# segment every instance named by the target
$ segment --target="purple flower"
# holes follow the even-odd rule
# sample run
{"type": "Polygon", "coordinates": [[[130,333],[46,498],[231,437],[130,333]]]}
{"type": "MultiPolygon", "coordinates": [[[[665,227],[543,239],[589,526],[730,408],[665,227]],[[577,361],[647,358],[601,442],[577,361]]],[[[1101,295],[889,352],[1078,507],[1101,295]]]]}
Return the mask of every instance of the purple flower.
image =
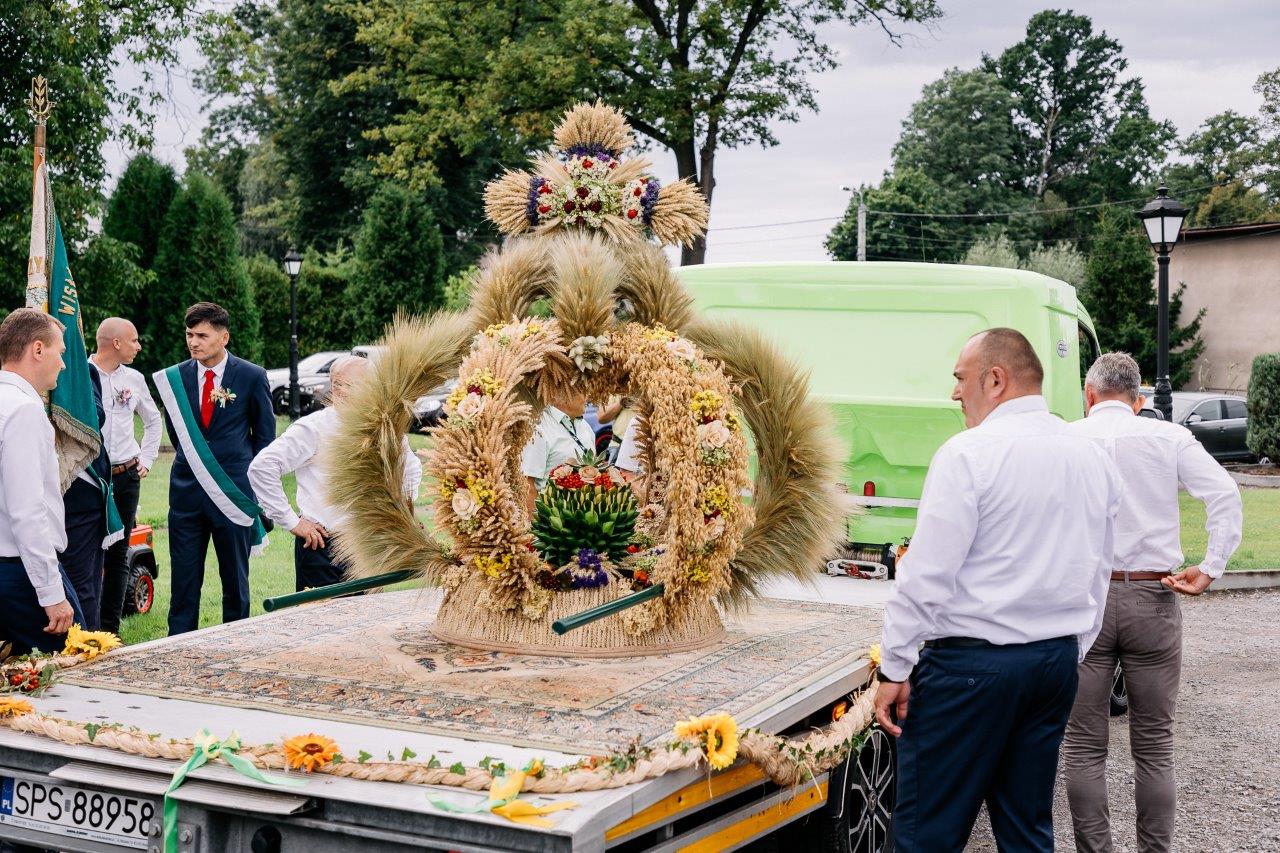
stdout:
{"type": "Polygon", "coordinates": [[[537,209],[540,202],[540,191],[542,187],[547,182],[544,178],[535,176],[530,181],[530,187],[528,195],[526,210],[526,216],[530,224],[536,226],[539,221],[539,214],[537,209]]]}
{"type": "Polygon", "coordinates": [[[571,157],[593,157],[608,160],[616,158],[621,152],[613,151],[598,143],[586,143],[572,146],[565,150],[565,154],[571,157]]]}
{"type": "Polygon", "coordinates": [[[608,574],[605,570],[600,555],[592,548],[583,548],[578,551],[575,561],[576,565],[569,566],[569,572],[572,578],[572,586],[576,589],[595,588],[607,585],[610,579],[608,574]]]}
{"type": "Polygon", "coordinates": [[[660,191],[660,182],[655,178],[651,177],[646,184],[644,194],[641,198],[642,219],[645,225],[649,225],[651,222],[660,191]]]}

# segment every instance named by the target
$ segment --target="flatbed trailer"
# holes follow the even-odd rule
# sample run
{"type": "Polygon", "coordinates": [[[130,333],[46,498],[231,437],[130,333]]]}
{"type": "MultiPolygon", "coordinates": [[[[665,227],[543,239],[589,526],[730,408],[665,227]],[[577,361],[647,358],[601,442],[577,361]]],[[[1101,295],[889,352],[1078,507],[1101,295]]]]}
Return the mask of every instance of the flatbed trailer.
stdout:
{"type": "MultiPolygon", "coordinates": [[[[491,813],[455,814],[429,804],[428,795],[463,804],[480,804],[486,794],[454,788],[356,780],[323,774],[310,775],[304,787],[287,788],[251,781],[220,761],[195,770],[173,796],[178,804],[178,849],[184,853],[303,851],[314,853],[341,851],[709,851],[738,849],[777,833],[795,833],[807,849],[879,851],[884,846],[893,791],[892,739],[875,729],[861,752],[836,769],[795,788],[779,788],[755,766],[744,762],[709,776],[704,767],[686,769],[624,787],[561,795],[521,795],[539,805],[567,799],[577,807],[553,814],[548,830],[520,825],[491,813]]],[[[36,848],[103,853],[125,849],[163,851],[160,805],[176,764],[85,745],[73,745],[0,727],[0,840],[36,848]]],[[[278,742],[289,734],[322,730],[348,750],[378,755],[408,749],[475,767],[487,755],[498,753],[512,767],[538,757],[549,766],[571,765],[586,754],[522,747],[266,711],[59,683],[34,702],[38,711],[64,719],[120,723],[171,738],[190,738],[195,721],[216,725],[219,736],[235,730],[246,744],[278,742]]],[[[770,733],[796,733],[831,720],[831,707],[867,685],[871,666],[865,659],[820,678],[737,722],[770,733]]],[[[889,583],[816,576],[812,589],[784,581],[767,590],[771,597],[825,604],[879,605],[887,595],[889,583]]]]}

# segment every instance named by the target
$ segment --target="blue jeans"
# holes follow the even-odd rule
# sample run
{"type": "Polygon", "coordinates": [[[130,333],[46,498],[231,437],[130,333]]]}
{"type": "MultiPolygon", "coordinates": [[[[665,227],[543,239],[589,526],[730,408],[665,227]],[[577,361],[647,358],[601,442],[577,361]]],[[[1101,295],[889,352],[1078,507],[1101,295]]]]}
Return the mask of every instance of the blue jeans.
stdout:
{"type": "MultiPolygon", "coordinates": [[[[27,654],[34,650],[49,652],[60,651],[65,645],[65,634],[56,635],[45,633],[43,629],[50,623],[44,608],[39,603],[35,591],[20,559],[15,557],[0,557],[0,640],[12,642],[12,654],[27,654]]],[[[74,611],[73,621],[84,627],[85,621],[77,596],[63,568],[58,565],[67,599],[74,611]]]]}
{"type": "Polygon", "coordinates": [[[897,800],[893,817],[893,836],[897,853],[960,853],[966,845],[981,804],[985,801],[1000,851],[1053,851],[1052,808],[1059,749],[1076,692],[1078,645],[1074,636],[1006,646],[925,648],[912,675],[908,711],[899,742],[897,800]]]}

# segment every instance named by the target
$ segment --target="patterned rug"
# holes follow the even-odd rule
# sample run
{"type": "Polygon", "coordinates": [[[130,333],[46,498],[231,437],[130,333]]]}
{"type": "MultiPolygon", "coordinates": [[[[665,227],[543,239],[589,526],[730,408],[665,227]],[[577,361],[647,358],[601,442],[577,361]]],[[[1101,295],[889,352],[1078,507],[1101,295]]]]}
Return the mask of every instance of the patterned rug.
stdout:
{"type": "Polygon", "coordinates": [[[645,744],[663,740],[675,719],[715,710],[729,711],[740,720],[864,655],[880,630],[878,609],[772,600],[757,603],[744,619],[728,622],[725,640],[703,650],[660,656],[613,659],[574,659],[478,652],[439,642],[429,633],[439,598],[435,593],[411,590],[336,600],[192,633],[111,655],[66,673],[65,683],[274,711],[525,746],[546,746],[573,752],[613,750],[638,735],[645,744]]]}

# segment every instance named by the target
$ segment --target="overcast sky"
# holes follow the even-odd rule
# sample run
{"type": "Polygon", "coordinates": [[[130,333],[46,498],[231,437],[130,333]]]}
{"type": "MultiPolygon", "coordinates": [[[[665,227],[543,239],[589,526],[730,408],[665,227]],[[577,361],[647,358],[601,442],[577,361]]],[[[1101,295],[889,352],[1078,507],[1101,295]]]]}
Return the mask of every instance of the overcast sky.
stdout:
{"type": "MultiPolygon", "coordinates": [[[[874,26],[831,31],[844,59],[839,69],[817,77],[819,112],[802,115],[799,122],[777,126],[778,147],[723,150],[718,154],[708,261],[826,260],[822,240],[849,200],[839,185],[879,181],[904,118],[923,87],[951,66],[974,67],[984,52],[997,53],[1023,36],[1028,18],[1050,4],[1020,0],[940,0],[947,17],[929,27],[913,29],[897,48],[874,26]],[[831,221],[788,225],[768,224],[825,218],[831,221]]],[[[1256,115],[1259,99],[1251,90],[1257,75],[1280,65],[1280,5],[1272,0],[1138,0],[1120,1],[1069,4],[1122,44],[1132,74],[1143,79],[1153,117],[1172,120],[1182,136],[1195,129],[1207,116],[1229,109],[1256,115]]],[[[171,98],[157,117],[155,154],[181,168],[183,148],[197,141],[201,127],[200,100],[183,74],[173,75],[171,98]]],[[[663,150],[652,152],[660,178],[674,178],[674,159],[663,150]]],[[[113,144],[107,153],[111,173],[118,174],[129,154],[113,144]]]]}

